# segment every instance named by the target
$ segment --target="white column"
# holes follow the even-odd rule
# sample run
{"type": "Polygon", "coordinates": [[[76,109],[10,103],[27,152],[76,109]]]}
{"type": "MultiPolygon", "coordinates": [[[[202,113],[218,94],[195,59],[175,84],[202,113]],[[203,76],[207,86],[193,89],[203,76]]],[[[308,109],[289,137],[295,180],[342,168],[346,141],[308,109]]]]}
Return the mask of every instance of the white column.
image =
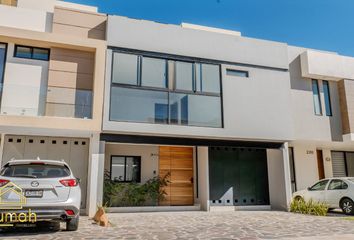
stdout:
{"type": "Polygon", "coordinates": [[[285,194],[287,204],[287,208],[289,209],[289,205],[292,199],[291,180],[290,168],[289,153],[288,143],[286,141],[282,146],[281,148],[283,159],[284,172],[285,194]]]}
{"type": "Polygon", "coordinates": [[[208,156],[208,147],[197,147],[197,151],[198,159],[197,158],[198,164],[198,178],[199,200],[201,205],[201,209],[205,211],[209,211],[210,210],[209,201],[209,169],[208,165],[209,161],[208,156]]]}
{"type": "Polygon", "coordinates": [[[89,159],[88,174],[87,198],[86,210],[86,214],[90,217],[94,216],[97,209],[97,205],[102,203],[102,195],[100,192],[103,186],[104,156],[104,149],[100,148],[102,142],[99,141],[100,136],[99,133],[93,133],[90,139],[89,159]]]}
{"type": "Polygon", "coordinates": [[[0,137],[0,169],[2,165],[3,154],[4,150],[5,138],[5,134],[1,134],[0,137]]]}

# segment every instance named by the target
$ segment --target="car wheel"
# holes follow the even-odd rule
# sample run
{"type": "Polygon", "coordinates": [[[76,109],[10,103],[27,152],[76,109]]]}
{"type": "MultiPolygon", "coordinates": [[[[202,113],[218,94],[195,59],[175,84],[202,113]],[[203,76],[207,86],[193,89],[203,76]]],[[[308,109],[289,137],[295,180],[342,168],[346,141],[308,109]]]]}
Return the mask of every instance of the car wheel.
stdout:
{"type": "Polygon", "coordinates": [[[79,223],[79,216],[75,217],[77,218],[73,218],[67,221],[66,224],[66,230],[69,231],[76,231],[78,229],[79,223]]]}
{"type": "Polygon", "coordinates": [[[343,212],[347,215],[353,215],[354,213],[354,203],[351,199],[347,198],[346,198],[342,200],[341,199],[340,206],[343,212]]]}

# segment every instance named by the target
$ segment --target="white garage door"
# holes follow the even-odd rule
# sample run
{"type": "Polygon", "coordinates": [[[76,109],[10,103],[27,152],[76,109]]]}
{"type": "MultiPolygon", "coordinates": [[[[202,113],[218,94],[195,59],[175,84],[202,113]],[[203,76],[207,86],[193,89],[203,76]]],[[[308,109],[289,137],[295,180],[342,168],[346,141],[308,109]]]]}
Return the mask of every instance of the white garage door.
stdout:
{"type": "Polygon", "coordinates": [[[89,139],[72,138],[52,137],[24,136],[7,135],[5,139],[2,164],[4,164],[13,158],[18,159],[36,159],[37,157],[48,160],[64,160],[71,168],[75,176],[81,179],[82,198],[81,207],[85,209],[86,203],[87,177],[88,171],[88,161],[89,139]]]}
{"type": "Polygon", "coordinates": [[[332,157],[332,163],[333,173],[333,177],[346,177],[346,173],[345,158],[345,153],[343,152],[334,152],[334,151],[331,153],[332,157]]]}

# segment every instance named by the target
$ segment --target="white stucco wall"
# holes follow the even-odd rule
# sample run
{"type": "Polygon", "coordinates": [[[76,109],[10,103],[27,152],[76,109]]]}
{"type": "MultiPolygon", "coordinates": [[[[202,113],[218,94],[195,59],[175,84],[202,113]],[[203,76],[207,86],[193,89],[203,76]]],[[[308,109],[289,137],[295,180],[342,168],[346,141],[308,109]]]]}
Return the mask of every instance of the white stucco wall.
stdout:
{"type": "Polygon", "coordinates": [[[5,71],[1,104],[1,114],[13,115],[38,116],[44,115],[45,111],[46,94],[47,88],[49,62],[29,59],[17,58],[13,57],[14,49],[14,44],[8,44],[6,68],[5,71]]]}
{"type": "MultiPolygon", "coordinates": [[[[51,32],[52,26],[53,13],[42,9],[38,10],[39,9],[32,9],[19,7],[15,7],[0,5],[0,26],[16,28],[34,31],[45,32],[51,32]]],[[[31,1],[29,0],[21,0],[24,2],[31,1]]],[[[37,2],[37,0],[32,0],[32,2],[37,2]]],[[[19,3],[20,5],[20,0],[19,3]]]]}
{"type": "Polygon", "coordinates": [[[302,144],[292,145],[294,152],[294,159],[297,189],[298,190],[305,189],[310,186],[314,183],[319,180],[317,161],[316,152],[316,146],[308,144],[300,145],[302,144]]]}
{"type": "Polygon", "coordinates": [[[106,144],[105,151],[105,170],[110,170],[110,160],[112,155],[135,156],[141,156],[141,183],[144,183],[150,179],[158,175],[158,155],[159,151],[158,146],[140,145],[115,144],[114,144],[106,144]]]}
{"type": "Polygon", "coordinates": [[[267,149],[267,156],[268,174],[269,190],[270,204],[272,209],[277,210],[287,210],[289,202],[285,193],[290,190],[285,188],[290,188],[290,185],[287,185],[285,179],[285,173],[284,164],[283,153],[281,149],[267,149]]]}
{"type": "Polygon", "coordinates": [[[17,7],[19,8],[23,8],[37,10],[48,12],[53,12],[54,10],[54,6],[55,6],[57,1],[55,0],[17,0],[17,7]]]}
{"type": "Polygon", "coordinates": [[[201,209],[205,211],[209,211],[209,168],[208,147],[197,147],[197,153],[198,159],[197,157],[198,165],[198,177],[199,189],[199,202],[201,206],[201,209]]]}

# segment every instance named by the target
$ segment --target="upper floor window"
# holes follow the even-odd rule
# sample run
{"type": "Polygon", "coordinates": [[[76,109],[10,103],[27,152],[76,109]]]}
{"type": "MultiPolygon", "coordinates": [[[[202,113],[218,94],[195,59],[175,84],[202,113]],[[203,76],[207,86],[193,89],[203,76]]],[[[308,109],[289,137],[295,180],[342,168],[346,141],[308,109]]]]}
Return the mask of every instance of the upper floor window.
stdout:
{"type": "Polygon", "coordinates": [[[48,61],[49,59],[49,55],[50,49],[32,47],[15,45],[15,48],[14,57],[30,59],[48,61]]]}
{"type": "Polygon", "coordinates": [[[318,80],[312,80],[312,90],[313,94],[314,110],[316,115],[322,115],[322,111],[320,95],[319,86],[318,80]]]}
{"type": "Polygon", "coordinates": [[[248,78],[249,77],[249,73],[250,72],[246,71],[231,69],[227,69],[226,72],[227,75],[232,76],[240,77],[244,77],[248,78]]]}
{"type": "Polygon", "coordinates": [[[3,82],[4,72],[6,60],[6,44],[4,44],[0,43],[0,84],[4,83],[3,82]]]}
{"type": "Polygon", "coordinates": [[[174,60],[165,58],[158,58],[150,56],[113,52],[113,60],[111,96],[110,120],[117,121],[122,121],[187,125],[194,126],[217,127],[222,127],[220,75],[220,66],[215,64],[187,61],[174,60]]]}
{"type": "Polygon", "coordinates": [[[329,82],[327,81],[323,81],[323,86],[324,100],[325,104],[326,116],[332,116],[332,111],[331,102],[330,91],[329,82]]]}

